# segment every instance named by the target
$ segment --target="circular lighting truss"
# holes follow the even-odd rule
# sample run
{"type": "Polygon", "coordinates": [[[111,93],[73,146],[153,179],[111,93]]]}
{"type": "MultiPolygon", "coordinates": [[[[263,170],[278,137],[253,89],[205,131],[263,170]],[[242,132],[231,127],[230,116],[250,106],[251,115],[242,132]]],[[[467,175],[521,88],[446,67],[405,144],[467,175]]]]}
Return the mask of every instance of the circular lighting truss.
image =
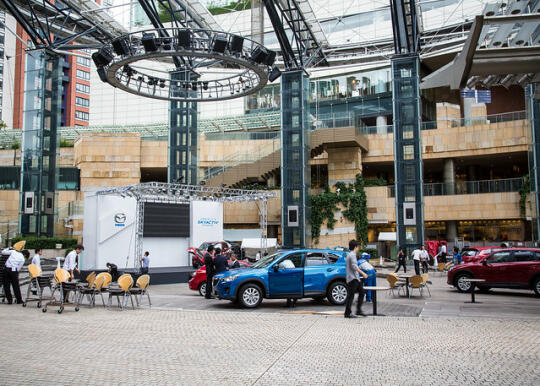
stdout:
{"type": "Polygon", "coordinates": [[[268,81],[277,79],[281,73],[274,65],[276,53],[267,49],[257,42],[232,34],[206,30],[167,28],[141,31],[125,35],[113,40],[92,55],[101,80],[130,93],[142,96],[161,100],[198,102],[227,100],[242,97],[256,92],[264,87],[268,81]],[[155,66],[168,66],[160,70],[155,66]]]}

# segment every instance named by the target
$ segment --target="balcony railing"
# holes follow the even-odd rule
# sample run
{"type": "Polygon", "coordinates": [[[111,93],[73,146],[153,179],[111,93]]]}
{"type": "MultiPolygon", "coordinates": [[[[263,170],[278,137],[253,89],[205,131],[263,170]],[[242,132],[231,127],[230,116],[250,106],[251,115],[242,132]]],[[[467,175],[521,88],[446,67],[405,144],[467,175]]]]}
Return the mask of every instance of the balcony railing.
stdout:
{"type": "MultiPolygon", "coordinates": [[[[452,195],[475,194],[497,193],[512,192],[518,192],[523,185],[524,180],[521,176],[520,178],[489,180],[470,181],[451,183],[428,183],[423,185],[424,196],[439,196],[452,195]]],[[[388,187],[389,197],[395,197],[395,189],[394,184],[388,187]]]]}

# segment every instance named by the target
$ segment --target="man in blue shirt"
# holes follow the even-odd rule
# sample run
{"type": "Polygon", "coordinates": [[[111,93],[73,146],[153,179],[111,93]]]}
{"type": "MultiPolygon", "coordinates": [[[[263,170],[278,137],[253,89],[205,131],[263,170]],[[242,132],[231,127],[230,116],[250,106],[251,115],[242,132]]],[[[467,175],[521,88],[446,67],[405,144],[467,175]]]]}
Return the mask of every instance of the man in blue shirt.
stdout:
{"type": "MultiPolygon", "coordinates": [[[[363,280],[365,286],[376,286],[376,271],[372,265],[368,261],[370,257],[369,253],[363,252],[358,262],[358,267],[369,276],[363,280]]],[[[372,290],[366,290],[366,302],[372,302],[372,290]]]]}
{"type": "Polygon", "coordinates": [[[144,256],[140,259],[141,263],[141,274],[146,274],[148,273],[149,263],[149,253],[147,250],[144,254],[144,256]]]}

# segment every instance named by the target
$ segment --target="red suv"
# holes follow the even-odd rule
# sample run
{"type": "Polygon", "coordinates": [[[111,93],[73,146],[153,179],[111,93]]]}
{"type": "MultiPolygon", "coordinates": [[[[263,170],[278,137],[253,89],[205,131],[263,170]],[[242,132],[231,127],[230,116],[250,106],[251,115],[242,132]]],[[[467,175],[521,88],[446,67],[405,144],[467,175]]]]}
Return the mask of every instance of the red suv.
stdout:
{"type": "Polygon", "coordinates": [[[472,278],[484,279],[486,283],[479,283],[478,287],[482,290],[487,290],[493,287],[504,288],[527,289],[532,289],[538,295],[540,295],[540,249],[526,248],[514,248],[510,249],[503,249],[494,252],[485,259],[480,262],[475,262],[462,264],[455,266],[448,272],[447,279],[447,283],[456,287],[459,292],[465,292],[470,290],[472,284],[462,279],[472,278]]]}
{"type": "MultiPolygon", "coordinates": [[[[191,279],[188,281],[190,290],[199,291],[200,295],[203,296],[206,294],[206,268],[204,265],[196,271],[191,274],[191,279]]],[[[246,268],[251,266],[247,261],[237,260],[240,264],[240,268],[246,268]]],[[[232,264],[232,260],[228,260],[229,266],[232,264]]]]}

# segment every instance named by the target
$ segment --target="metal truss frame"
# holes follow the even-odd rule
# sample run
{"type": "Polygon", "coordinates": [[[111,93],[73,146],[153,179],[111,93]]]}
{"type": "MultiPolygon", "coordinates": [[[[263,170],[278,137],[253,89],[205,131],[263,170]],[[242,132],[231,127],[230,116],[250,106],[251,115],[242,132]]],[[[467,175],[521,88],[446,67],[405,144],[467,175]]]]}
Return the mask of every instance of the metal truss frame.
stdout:
{"type": "Polygon", "coordinates": [[[112,195],[124,198],[136,198],[135,250],[134,263],[134,267],[138,268],[140,264],[139,259],[142,255],[143,245],[144,213],[144,206],[146,202],[177,204],[188,204],[192,201],[241,202],[260,201],[261,205],[259,208],[261,232],[261,249],[266,251],[267,245],[267,203],[268,199],[276,197],[275,192],[256,190],[234,189],[229,188],[156,182],[150,182],[107,189],[96,192],[98,196],[112,195]]]}

